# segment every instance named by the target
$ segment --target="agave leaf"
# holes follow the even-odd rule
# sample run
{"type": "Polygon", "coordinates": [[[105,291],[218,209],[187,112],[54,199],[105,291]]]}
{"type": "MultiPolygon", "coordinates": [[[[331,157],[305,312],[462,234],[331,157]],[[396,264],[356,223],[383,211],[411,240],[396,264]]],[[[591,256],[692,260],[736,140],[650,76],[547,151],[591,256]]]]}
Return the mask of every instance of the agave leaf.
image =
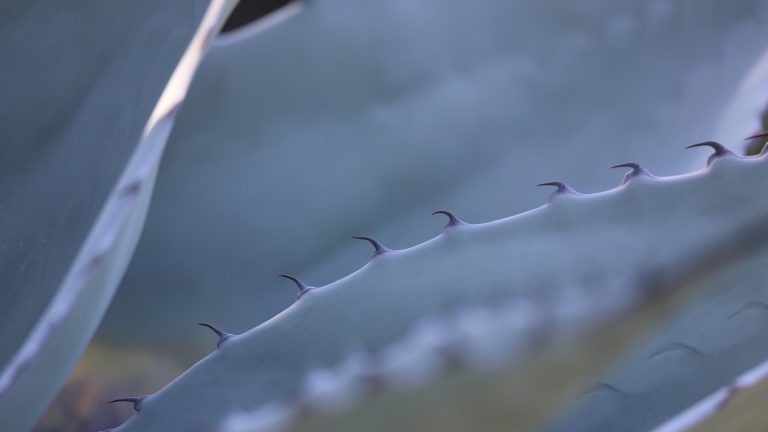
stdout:
{"type": "MultiPolygon", "coordinates": [[[[635,316],[607,319],[603,310],[594,316],[595,321],[610,324],[605,326],[609,331],[594,331],[579,335],[576,342],[568,340],[566,346],[535,346],[536,350],[528,355],[518,352],[499,367],[470,367],[463,365],[456,371],[434,360],[440,356],[433,353],[425,354],[412,341],[424,341],[423,337],[407,336],[394,346],[418,352],[422,356],[421,361],[427,365],[436,363],[446,369],[433,371],[430,379],[404,386],[391,383],[384,388],[384,377],[357,378],[345,376],[342,364],[338,371],[312,372],[305,381],[305,388],[300,396],[270,404],[251,412],[235,413],[226,417],[220,429],[227,432],[262,432],[288,429],[300,431],[332,430],[337,431],[435,430],[448,431],[487,430],[532,430],[578,389],[585,376],[592,375],[630,341],[643,326],[653,323],[652,319],[642,320],[635,316]],[[312,382],[312,377],[324,374],[337,381],[326,384],[326,389],[312,382]]],[[[519,334],[496,333],[510,339],[527,340],[542,330],[534,324],[518,326],[519,334]]],[[[503,322],[506,317],[490,306],[487,311],[474,308],[467,314],[480,314],[503,322]]],[[[548,322],[549,332],[559,332],[579,321],[548,322]]],[[[455,322],[440,323],[450,332],[457,326],[455,322]]],[[[509,307],[502,314],[519,312],[509,307]]],[[[498,325],[492,329],[498,332],[504,325],[498,325]]],[[[476,337],[489,338],[489,333],[476,337]]],[[[646,311],[651,317],[657,314],[646,311]]]]}
{"type": "Polygon", "coordinates": [[[205,15],[207,1],[162,3],[146,1],[126,3],[102,2],[77,5],[32,1],[3,6],[0,30],[0,49],[10,61],[4,68],[1,116],[3,120],[2,197],[3,212],[0,221],[3,250],[0,296],[0,365],[0,430],[29,430],[66,377],[98,325],[131,256],[142,227],[160,157],[175,117],[177,104],[181,101],[205,46],[233,3],[217,1],[205,15]]]}
{"type": "MultiPolygon", "coordinates": [[[[331,371],[327,374],[338,384],[326,383],[324,392],[318,392],[319,385],[307,385],[301,398],[293,398],[281,407],[269,406],[255,412],[233,415],[226,420],[221,430],[228,432],[262,432],[286,429],[295,431],[414,430],[464,431],[469,430],[536,430],[567,397],[572,397],[583,378],[592,375],[623,347],[629,345],[641,330],[659,323],[659,317],[678,308],[683,299],[689,300],[690,296],[681,297],[679,291],[677,296],[654,302],[651,308],[645,307],[592,328],[587,337],[583,334],[576,338],[571,334],[566,343],[554,349],[534,352],[532,357],[508,359],[502,368],[466,368],[415,388],[405,390],[393,388],[382,391],[380,381],[374,394],[354,394],[355,387],[343,381],[344,373],[331,371]],[[338,404],[329,404],[328,400],[346,402],[351,408],[338,404]]],[[[744,267],[755,269],[763,265],[768,256],[765,245],[768,240],[768,229],[755,227],[740,235],[762,236],[762,245],[756,253],[750,246],[739,255],[719,252],[716,260],[708,262],[698,251],[687,257],[688,264],[676,263],[672,279],[666,269],[667,287],[683,288],[698,293],[726,277],[748,284],[756,282],[754,272],[743,273],[744,267]]],[[[481,325],[475,317],[475,328],[469,339],[491,339],[497,345],[520,335],[502,333],[503,325],[481,325]]],[[[472,312],[483,321],[504,320],[504,315],[519,312],[512,308],[499,310],[492,307],[484,315],[472,312]]],[[[601,392],[627,396],[623,391],[603,382],[580,395],[586,397],[601,392]]],[[[565,321],[558,323],[549,323],[549,332],[557,333],[568,327],[572,334],[574,322],[565,321]]],[[[601,311],[593,310],[587,314],[598,323],[609,318],[601,311]]],[[[403,351],[422,352],[415,343],[401,343],[403,351]]],[[[447,326],[449,335],[456,335],[460,320],[447,326]]],[[[747,383],[743,377],[733,384],[741,392],[747,383]]],[[[471,351],[474,344],[462,341],[463,351],[471,351]]],[[[537,332],[536,325],[518,331],[537,332]]],[[[621,427],[632,427],[632,421],[628,420],[621,427]]],[[[720,396],[732,394],[724,391],[717,392],[720,396]]],[[[734,430],[728,427],[713,430],[734,430]]],[[[679,431],[683,429],[670,429],[665,432],[679,431]]]]}
{"type": "Polygon", "coordinates": [[[279,286],[274,273],[299,271],[316,285],[332,281],[364,262],[363,246],[349,241],[351,235],[374,234],[396,249],[423,241],[436,231],[429,212],[446,207],[470,221],[486,220],[524,210],[541,201],[543,192],[527,186],[551,179],[567,181],[579,191],[596,191],[616,182],[607,166],[633,159],[662,175],[677,172],[691,159],[675,146],[707,138],[717,115],[764,46],[759,4],[710,0],[694,3],[667,1],[596,2],[528,1],[455,2],[449,7],[438,1],[326,1],[309,3],[280,24],[257,31],[246,29],[221,39],[203,65],[164,160],[156,201],[138,252],[105,325],[105,336],[169,344],[200,337],[185,329],[188,323],[206,319],[239,331],[268,318],[289,303],[292,296],[279,286]],[[120,324],[139,314],[146,319],[127,330],[120,324]],[[179,302],[178,287],[184,287],[184,302],[179,302]]]}
{"type": "Polygon", "coordinates": [[[597,378],[598,382],[620,391],[614,392],[594,392],[575,401],[567,413],[561,415],[549,431],[583,431],[620,429],[627,431],[645,431],[650,430],[756,365],[768,356],[765,305],[768,300],[765,287],[768,261],[768,253],[736,265],[729,273],[710,282],[702,290],[701,298],[682,307],[657,331],[637,346],[608,371],[597,378]]]}
{"type": "MultiPolygon", "coordinates": [[[[583,431],[620,429],[626,431],[643,431],[648,430],[734,378],[768,356],[765,333],[766,320],[760,310],[767,300],[764,284],[766,259],[758,257],[751,262],[742,264],[741,272],[733,272],[729,278],[724,277],[709,286],[699,300],[686,305],[653,334],[643,341],[598,378],[598,383],[620,391],[593,392],[572,402],[568,411],[559,415],[548,430],[553,431],[583,431]]],[[[749,129],[763,109],[768,89],[765,73],[768,62],[768,55],[764,55],[742,82],[718,121],[715,136],[727,136],[729,131],[749,129]]]]}
{"type": "Polygon", "coordinates": [[[273,319],[241,335],[219,333],[219,348],[162,390],[142,400],[140,412],[120,427],[119,431],[209,430],[230,411],[254,409],[285,397],[298,390],[307,370],[334,366],[351,350],[378,353],[385,350],[421,319],[452,305],[459,307],[501,296],[513,302],[535,299],[545,309],[536,315],[545,317],[562,306],[566,314],[588,315],[596,309],[637,304],[644,295],[632,282],[649,269],[672,268],[696,257],[690,251],[709,250],[712,239],[768,214],[768,202],[754,199],[754,189],[745,186],[764,184],[768,179],[768,157],[743,158],[731,154],[716,158],[707,170],[684,176],[661,178],[640,174],[632,177],[621,187],[597,194],[585,195],[556,191],[547,205],[513,217],[478,225],[454,223],[433,239],[411,248],[376,253],[362,269],[325,287],[311,288],[298,281],[300,300],[273,319]]]}

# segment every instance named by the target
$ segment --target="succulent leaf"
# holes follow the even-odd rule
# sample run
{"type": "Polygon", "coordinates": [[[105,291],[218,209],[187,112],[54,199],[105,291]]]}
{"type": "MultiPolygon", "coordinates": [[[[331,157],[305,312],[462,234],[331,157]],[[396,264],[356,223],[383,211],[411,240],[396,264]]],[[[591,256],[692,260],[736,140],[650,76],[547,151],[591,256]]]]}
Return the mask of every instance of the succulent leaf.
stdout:
{"type": "MultiPolygon", "coordinates": [[[[438,354],[430,351],[450,346],[453,360],[458,358],[464,366],[457,373],[453,367],[431,381],[404,388],[391,385],[397,383],[383,366],[375,376],[377,361],[369,360],[366,375],[342,365],[325,373],[325,385],[315,383],[310,373],[305,380],[300,395],[252,412],[230,415],[220,429],[227,432],[260,432],[287,430],[298,432],[337,431],[435,430],[448,431],[484,430],[537,430],[559,405],[574,394],[579,382],[596,371],[622,347],[630,344],[642,329],[658,323],[658,317],[679,309],[690,296],[676,297],[649,308],[642,308],[618,319],[596,302],[587,307],[583,317],[538,318],[521,327],[526,315],[512,305],[469,308],[459,316],[445,323],[441,333],[432,328],[427,334],[443,334],[443,338],[406,336],[405,340],[393,345],[403,353],[419,353],[426,364],[438,354]],[[546,324],[549,335],[567,334],[561,344],[542,351],[542,324],[546,324]],[[583,332],[584,316],[592,325],[583,332]],[[535,351],[526,356],[520,354],[534,346],[535,351]],[[391,387],[381,390],[388,377],[391,387]],[[525,346],[536,335],[537,343],[525,346]],[[438,339],[440,344],[424,343],[438,339]]],[[[744,268],[755,270],[762,268],[768,258],[768,228],[764,224],[742,230],[739,246],[712,245],[712,250],[719,252],[714,260],[699,255],[694,259],[686,258],[696,264],[684,270],[679,262],[667,269],[655,269],[656,277],[648,279],[658,288],[660,284],[668,286],[663,292],[684,287],[700,295],[711,285],[721,282],[724,277],[748,285],[762,280],[755,272],[743,272],[744,268]],[[752,237],[756,237],[759,247],[755,248],[752,237]]],[[[698,406],[719,408],[735,394],[743,395],[765,370],[765,365],[739,378],[656,432],[679,432],[705,415],[716,414],[714,409],[703,409],[698,406]]],[[[633,394],[606,383],[599,382],[580,394],[579,398],[591,398],[603,394],[619,399],[631,399],[633,394]]],[[[705,355],[691,346],[681,343],[672,343],[655,352],[652,357],[678,351],[700,357],[705,355]]],[[[709,430],[734,430],[733,425],[752,425],[741,430],[761,430],[755,424],[727,414],[728,426],[709,430]]],[[[633,419],[628,419],[620,427],[634,429],[633,419]]],[[[761,417],[753,412],[744,417],[761,417]]],[[[747,410],[742,402],[741,413],[747,410]]]]}
{"type": "Polygon", "coordinates": [[[122,431],[185,430],[211,430],[229,411],[251,410],[286,397],[299,389],[307,371],[338,365],[350,350],[377,353],[385,351],[423,318],[454,306],[462,310],[468,305],[502,296],[513,301],[533,301],[552,310],[578,314],[586,304],[628,305],[654,293],[622,288],[621,282],[642,277],[648,269],[669,268],[697,257],[690,251],[709,250],[713,241],[726,232],[734,231],[768,214],[768,202],[754,198],[754,190],[743,185],[768,183],[768,160],[764,157],[738,158],[717,158],[706,170],[675,177],[639,177],[628,184],[604,192],[559,199],[531,211],[489,223],[457,226],[420,245],[382,254],[352,274],[333,283],[309,290],[287,310],[252,330],[232,337],[223,345],[169,385],[143,402],[142,412],[117,429],[122,431]]]}
{"type": "Polygon", "coordinates": [[[582,431],[622,429],[629,432],[651,430],[768,357],[768,338],[765,334],[767,320],[762,306],[768,299],[765,287],[768,264],[768,254],[764,253],[736,265],[731,271],[703,285],[700,298],[687,304],[662,324],[660,328],[619,359],[620,360],[596,379],[624,391],[627,396],[619,396],[607,393],[596,394],[573,401],[567,411],[551,422],[550,431],[582,431]]]}
{"type": "MultiPolygon", "coordinates": [[[[372,1],[329,0],[293,7],[291,16],[270,27],[239,31],[221,38],[202,67],[171,141],[144,237],[103,333],[126,340],[174,341],[199,339],[205,348],[209,342],[185,328],[201,318],[240,331],[269,318],[292,301],[293,296],[273,280],[275,270],[300,268],[305,278],[320,283],[335,280],[365,261],[361,246],[346,241],[352,234],[367,233],[395,249],[427,239],[437,229],[427,212],[446,207],[470,221],[490,220],[540,204],[543,191],[521,186],[558,178],[584,193],[615,185],[615,174],[604,168],[619,161],[637,161],[661,176],[686,170],[692,156],[669,146],[699,141],[707,135],[726,101],[765,46],[758,4],[715,0],[692,3],[668,1],[583,2],[499,1],[460,1],[447,8],[441,1],[372,1]],[[148,319],[128,331],[120,324],[140,312],[148,319]],[[175,287],[185,286],[185,303],[178,304],[175,287]],[[514,194],[499,195],[500,188],[516,190],[514,194]]],[[[754,130],[747,129],[722,142],[730,143],[754,130]]]]}
{"type": "Polygon", "coordinates": [[[1,114],[3,124],[2,184],[0,226],[3,259],[0,265],[0,366],[0,430],[29,430],[57,391],[95,331],[126,268],[142,227],[160,158],[180,103],[209,37],[233,3],[219,1],[215,11],[204,15],[208,1],[190,2],[88,2],[79,5],[37,1],[6,3],[0,13],[0,50],[8,61],[4,63],[1,114]]]}

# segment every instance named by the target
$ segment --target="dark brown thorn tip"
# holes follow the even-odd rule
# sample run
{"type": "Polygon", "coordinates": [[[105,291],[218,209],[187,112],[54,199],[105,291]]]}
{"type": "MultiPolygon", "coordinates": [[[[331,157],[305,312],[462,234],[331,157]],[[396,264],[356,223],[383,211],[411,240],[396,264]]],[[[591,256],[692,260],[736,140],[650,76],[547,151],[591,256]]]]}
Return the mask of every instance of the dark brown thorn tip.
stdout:
{"type": "Polygon", "coordinates": [[[719,157],[732,154],[733,153],[720,143],[713,141],[706,141],[698,143],[692,144],[685,147],[687,149],[699,147],[709,147],[713,149],[714,153],[710,155],[707,161],[707,166],[710,166],[715,159],[719,157]]]}
{"type": "Polygon", "coordinates": [[[294,282],[298,288],[299,290],[299,297],[302,297],[301,296],[312,288],[306,284],[298,278],[287,274],[278,274],[279,277],[285,278],[290,280],[294,282]]]}
{"type": "Polygon", "coordinates": [[[562,182],[558,181],[555,181],[551,182],[547,182],[538,184],[537,186],[553,186],[557,188],[555,192],[558,193],[570,193],[575,192],[573,189],[566,184],[562,182]]]}
{"type": "Polygon", "coordinates": [[[651,176],[650,172],[649,172],[639,164],[634,162],[623,163],[614,165],[610,167],[611,169],[622,168],[628,168],[632,169],[623,177],[622,184],[626,184],[632,177],[641,176],[639,175],[651,176]]]}
{"type": "Polygon", "coordinates": [[[626,162],[628,163],[623,163],[614,165],[610,167],[611,169],[620,168],[630,168],[634,171],[637,172],[643,169],[639,164],[632,162],[626,162]]]}
{"type": "Polygon", "coordinates": [[[553,182],[546,182],[538,184],[537,186],[554,186],[558,188],[559,189],[563,189],[567,186],[564,183],[555,181],[553,182]]]}
{"type": "Polygon", "coordinates": [[[367,241],[373,246],[374,250],[372,257],[374,257],[385,253],[390,252],[390,249],[386,248],[379,242],[373,238],[366,236],[353,236],[352,238],[354,239],[367,241]]]}
{"type": "MultiPolygon", "coordinates": [[[[768,131],[763,131],[765,132],[760,132],[750,136],[745,139],[749,140],[761,138],[768,138],[768,131]]],[[[768,154],[768,143],[764,143],[762,148],[758,154],[756,155],[760,156],[764,156],[762,155],[768,154]]]]}
{"type": "Polygon", "coordinates": [[[714,150],[716,154],[723,154],[730,153],[730,151],[720,143],[713,141],[704,141],[698,143],[692,144],[685,147],[687,149],[699,147],[709,147],[714,150]]]}
{"type": "Polygon", "coordinates": [[[760,138],[764,138],[768,137],[768,131],[764,131],[752,135],[744,139],[747,140],[748,140],[760,138]]]}
{"type": "Polygon", "coordinates": [[[446,227],[451,227],[465,224],[465,222],[464,222],[457,217],[452,212],[445,210],[437,210],[432,213],[432,215],[434,215],[441,214],[447,216],[449,218],[449,222],[447,223],[446,227]]]}
{"type": "Polygon", "coordinates": [[[120,402],[129,402],[133,404],[133,407],[136,412],[140,412],[142,403],[145,398],[144,396],[140,397],[129,397],[116,399],[106,402],[110,404],[120,402]]]}
{"type": "Polygon", "coordinates": [[[568,194],[577,194],[574,190],[564,183],[559,181],[555,181],[551,182],[547,182],[538,184],[537,186],[552,186],[556,187],[556,190],[550,194],[548,201],[552,201],[557,195],[568,194]]]}
{"type": "Polygon", "coordinates": [[[221,347],[222,343],[223,343],[233,335],[233,334],[225,332],[219,329],[212,324],[201,322],[196,323],[201,326],[209,328],[212,331],[219,337],[217,344],[217,349],[221,347]]]}

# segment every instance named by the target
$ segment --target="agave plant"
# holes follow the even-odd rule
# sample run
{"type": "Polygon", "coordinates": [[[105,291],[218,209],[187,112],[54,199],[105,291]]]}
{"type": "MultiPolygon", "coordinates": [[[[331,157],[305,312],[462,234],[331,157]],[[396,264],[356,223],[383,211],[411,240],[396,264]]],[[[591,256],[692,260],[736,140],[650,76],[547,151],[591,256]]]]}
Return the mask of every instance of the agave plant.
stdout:
{"type": "Polygon", "coordinates": [[[217,336],[216,350],[151,396],[114,394],[110,401],[128,403],[137,413],[116,431],[403,430],[682,430],[697,424],[753,428],[763,419],[738,400],[760,400],[768,298],[763,287],[768,256],[768,202],[759,193],[768,182],[765,150],[743,157],[742,138],[758,130],[768,91],[765,76],[767,2],[674,1],[576,2],[530,0],[475,2],[326,0],[289,6],[264,20],[215,38],[235,0],[185,3],[62,6],[34,2],[4,7],[0,39],[17,61],[5,74],[9,142],[5,165],[3,286],[0,394],[0,430],[27,430],[34,424],[91,338],[121,278],[123,283],[99,332],[101,340],[157,346],[210,346],[210,335],[188,329],[198,321],[217,336]],[[296,285],[298,297],[279,285],[296,285]]]}

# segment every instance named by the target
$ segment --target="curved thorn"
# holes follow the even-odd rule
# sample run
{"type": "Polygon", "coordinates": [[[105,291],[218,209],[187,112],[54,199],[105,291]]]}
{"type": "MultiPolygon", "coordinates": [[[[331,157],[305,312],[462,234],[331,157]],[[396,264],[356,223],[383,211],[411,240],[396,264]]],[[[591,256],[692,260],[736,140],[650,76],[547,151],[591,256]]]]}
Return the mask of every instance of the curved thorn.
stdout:
{"type": "Polygon", "coordinates": [[[645,169],[637,163],[631,162],[626,162],[628,163],[624,163],[613,165],[610,167],[611,169],[620,168],[629,168],[631,169],[631,173],[635,174],[635,175],[645,171],[645,169]]]}
{"type": "Polygon", "coordinates": [[[222,343],[223,343],[233,335],[233,334],[223,331],[211,324],[202,322],[196,323],[201,326],[209,328],[212,331],[219,337],[217,344],[217,349],[221,347],[222,343]]]}
{"type": "Polygon", "coordinates": [[[133,407],[136,412],[139,412],[141,409],[142,403],[146,396],[141,396],[143,397],[129,397],[116,399],[106,402],[110,404],[120,402],[129,402],[133,404],[133,407]]]}
{"type": "Polygon", "coordinates": [[[604,392],[616,394],[623,396],[627,396],[629,392],[622,390],[617,387],[603,382],[600,382],[593,385],[589,388],[583,391],[578,397],[579,399],[590,394],[604,392]]]}
{"type": "Polygon", "coordinates": [[[768,131],[764,131],[762,132],[756,133],[744,139],[746,140],[750,140],[760,138],[764,138],[768,137],[768,131]]]}
{"type": "Polygon", "coordinates": [[[379,242],[371,237],[365,236],[353,236],[352,239],[363,240],[367,241],[374,247],[374,251],[371,257],[372,258],[377,256],[392,251],[385,247],[379,242]]]}
{"type": "Polygon", "coordinates": [[[290,280],[294,282],[298,288],[299,290],[299,297],[300,297],[311,289],[314,288],[307,285],[302,281],[298,278],[287,274],[278,274],[279,277],[285,278],[290,280]]]}
{"type": "Polygon", "coordinates": [[[557,195],[566,194],[578,194],[574,190],[564,183],[558,181],[548,182],[538,184],[537,186],[553,186],[557,188],[549,197],[548,201],[552,201],[557,195]]]}
{"type": "Polygon", "coordinates": [[[685,148],[687,149],[699,147],[709,147],[714,150],[714,154],[710,155],[707,161],[707,166],[710,166],[716,158],[732,154],[733,153],[720,143],[713,141],[705,141],[686,146],[685,148]]]}
{"type": "Polygon", "coordinates": [[[201,326],[206,327],[213,331],[217,336],[222,337],[223,337],[229,334],[219,329],[213,325],[208,323],[198,322],[197,324],[201,326]]]}
{"type": "Polygon", "coordinates": [[[449,221],[446,225],[446,227],[451,227],[465,224],[465,222],[464,222],[457,217],[452,212],[445,210],[438,210],[433,212],[432,211],[432,215],[442,214],[448,217],[449,221]]]}
{"type": "Polygon", "coordinates": [[[690,345],[678,342],[674,342],[666,345],[660,348],[648,356],[649,359],[653,359],[666,353],[675,351],[679,351],[693,354],[697,356],[704,356],[704,354],[699,350],[695,348],[690,345]]]}
{"type": "Polygon", "coordinates": [[[706,146],[711,148],[717,153],[723,154],[731,152],[721,144],[717,142],[713,141],[704,141],[698,143],[692,144],[685,147],[687,149],[706,146]]]}
{"type": "Polygon", "coordinates": [[[733,313],[728,316],[728,319],[734,318],[743,313],[749,310],[756,309],[768,310],[768,306],[765,302],[757,301],[750,301],[739,309],[733,313]]]}
{"type": "Polygon", "coordinates": [[[643,167],[639,164],[634,162],[623,163],[614,165],[610,167],[611,169],[622,168],[630,168],[631,170],[624,176],[621,184],[625,184],[629,182],[631,178],[643,175],[643,176],[647,176],[652,177],[649,171],[648,171],[643,167]]]}
{"type": "MultiPolygon", "coordinates": [[[[757,133],[746,138],[746,140],[748,140],[760,138],[768,138],[768,131],[763,132],[757,133]]],[[[762,156],[766,154],[768,154],[768,143],[764,143],[762,148],[758,154],[758,156],[762,156]]]]}
{"type": "Polygon", "coordinates": [[[552,181],[554,182],[547,182],[538,184],[537,186],[553,186],[557,187],[556,192],[565,192],[569,190],[570,189],[565,183],[557,181],[552,181]]]}

